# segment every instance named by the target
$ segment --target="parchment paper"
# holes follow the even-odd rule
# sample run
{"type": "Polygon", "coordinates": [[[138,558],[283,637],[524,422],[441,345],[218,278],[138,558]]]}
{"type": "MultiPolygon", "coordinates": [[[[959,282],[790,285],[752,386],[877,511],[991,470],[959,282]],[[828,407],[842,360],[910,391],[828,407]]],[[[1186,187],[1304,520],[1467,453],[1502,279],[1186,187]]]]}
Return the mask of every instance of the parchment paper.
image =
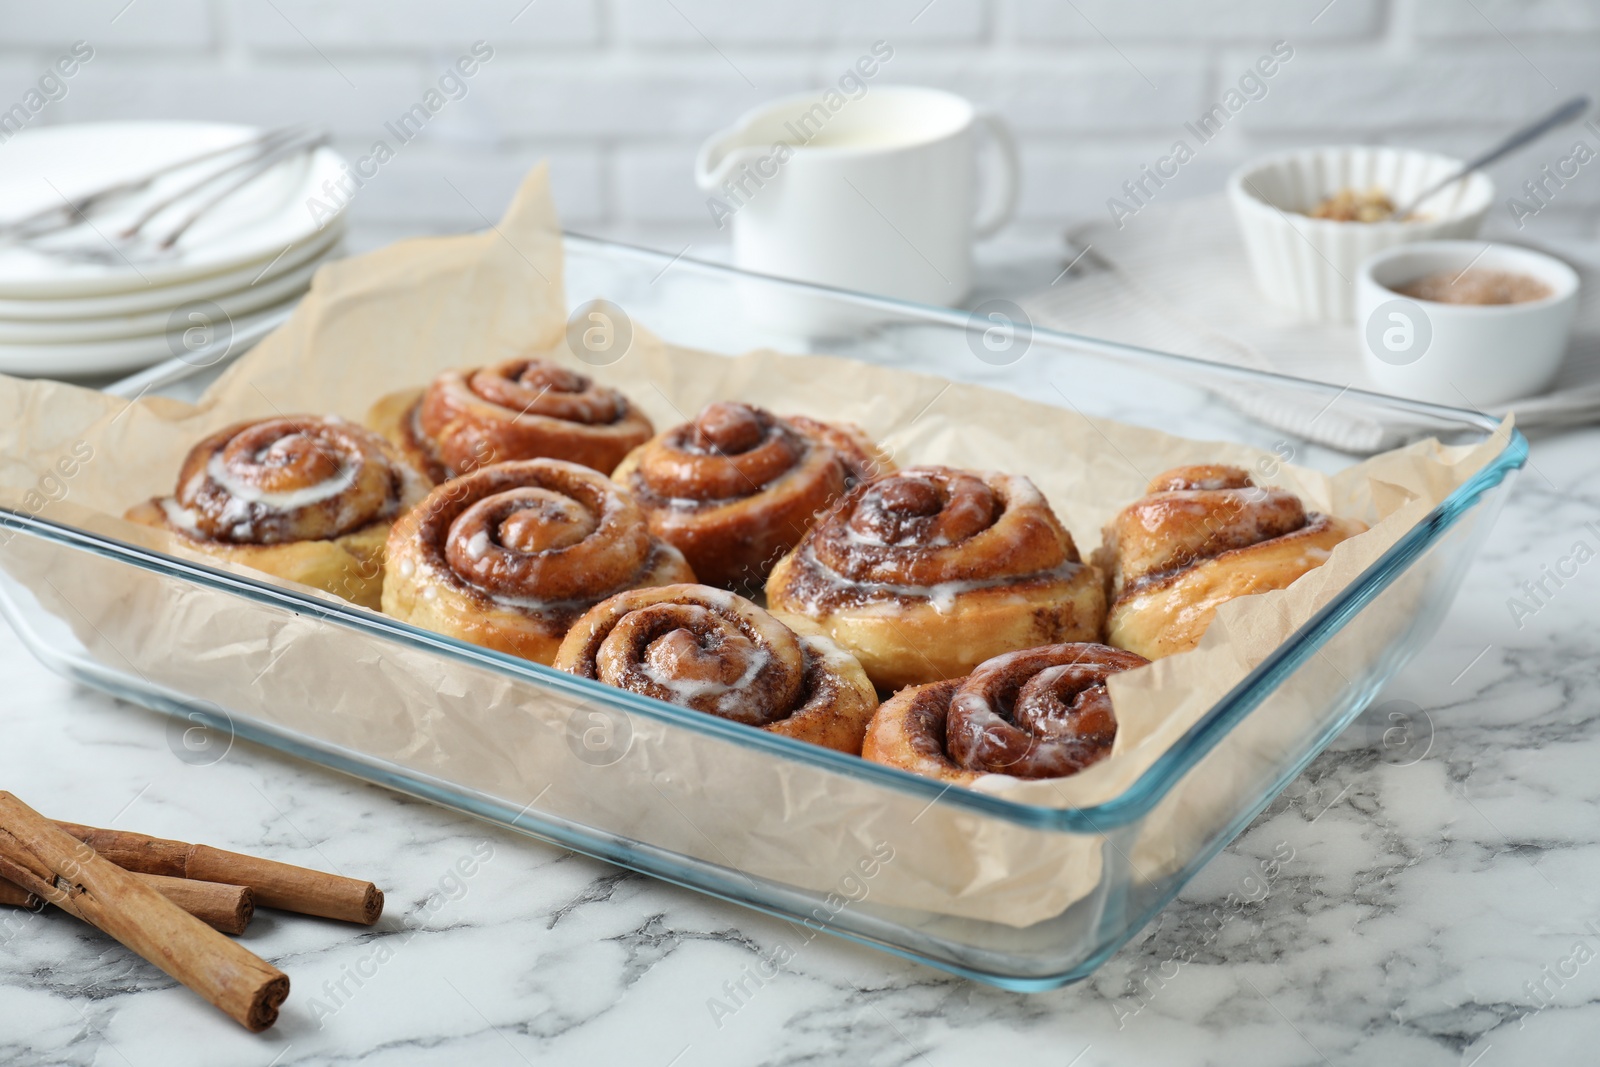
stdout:
{"type": "MultiPolygon", "coordinates": [[[[331,412],[358,421],[381,394],[426,382],[441,370],[536,352],[625,390],[661,428],[683,420],[712,398],[741,398],[783,412],[857,421],[899,459],[1025,473],[1041,487],[1088,557],[1103,525],[1161,470],[1184,463],[1232,462],[1301,495],[1315,508],[1366,520],[1374,529],[1337,546],[1327,563],[1286,590],[1225,604],[1199,648],[1110,682],[1120,726],[1112,757],[1074,778],[1036,783],[989,776],[976,789],[1044,807],[1083,806],[1117,797],[1258,662],[1505,445],[1509,422],[1486,444],[1454,449],[1426,441],[1325,476],[1245,445],[1187,440],[970,386],[840,359],[759,351],[732,358],[670,346],[636,322],[633,348],[613,366],[583,366],[567,350],[559,230],[542,165],[531,173],[498,227],[485,234],[411,241],[323,267],[293,318],[225,374],[194,407],[158,397],[127,401],[61,383],[0,378],[0,503],[226,569],[230,568],[118,517],[132,503],[171,489],[184,454],[202,436],[240,418],[331,412]]],[[[595,708],[592,702],[370,637],[309,615],[270,608],[20,536],[0,535],[0,562],[107,664],[243,714],[547,813],[782,883],[828,893],[868,854],[887,846],[894,856],[873,875],[865,909],[939,926],[929,913],[1015,928],[1096,911],[1123,881],[1156,881],[1187,863],[1243,809],[1250,791],[1330,719],[1329,691],[1359,697],[1359,681],[1414,625],[1426,567],[1392,590],[1216,750],[1141,826],[1117,832],[1108,851],[1101,836],[1043,832],[973,815],[635,715],[615,763],[575,758],[570,739],[595,708]]]]}

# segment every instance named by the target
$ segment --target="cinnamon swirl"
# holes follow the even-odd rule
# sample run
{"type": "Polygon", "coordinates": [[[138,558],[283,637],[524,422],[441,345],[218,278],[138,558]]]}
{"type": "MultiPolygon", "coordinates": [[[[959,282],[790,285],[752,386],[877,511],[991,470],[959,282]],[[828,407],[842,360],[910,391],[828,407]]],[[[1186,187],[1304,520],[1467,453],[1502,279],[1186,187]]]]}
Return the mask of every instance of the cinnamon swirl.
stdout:
{"type": "Polygon", "coordinates": [[[875,691],[857,661],[803,619],[782,620],[736,594],[700,585],[687,584],[629,591],[598,604],[572,626],[556,658],[555,666],[574,674],[778,734],[859,755],[864,730],[878,702],[875,691]]]}
{"type": "Polygon", "coordinates": [[[601,473],[567,461],[540,459],[492,465],[444,483],[394,525],[388,540],[388,568],[383,585],[382,608],[390,616],[480,645],[549,665],[570,624],[598,601],[624,589],[694,580],[692,572],[676,549],[651,536],[637,502],[601,473]]]}
{"type": "Polygon", "coordinates": [[[1144,497],[1127,507],[1108,526],[1094,560],[1108,576],[1108,641],[1152,659],[1191,649],[1199,642],[1220,604],[1237,597],[1285,587],[1325,561],[1334,545],[1366,529],[1363,523],[1308,511],[1298,497],[1282,489],[1256,486],[1246,471],[1232,466],[1203,465],[1174,468],[1151,481],[1144,497]]]}
{"type": "Polygon", "coordinates": [[[1105,683],[1110,675],[1149,663],[1137,654],[1092,643],[1064,643],[1008,653],[983,662],[968,677],[906,688],[882,705],[871,720],[863,748],[863,758],[963,786],[987,773],[1032,779],[1070,776],[1108,756],[1118,727],[1105,683]]]}
{"type": "Polygon", "coordinates": [[[684,552],[702,582],[729,588],[759,588],[776,559],[795,546],[814,519],[852,486],[894,466],[860,430],[848,424],[831,424],[799,416],[780,417],[760,408],[732,401],[709,404],[694,421],[670,429],[627,456],[613,476],[638,497],[649,515],[652,530],[684,552]]]}
{"type": "Polygon", "coordinates": [[[1034,485],[1024,477],[929,466],[914,468],[857,487],[807,533],[795,550],[777,564],[765,588],[771,609],[810,617],[858,658],[876,685],[884,690],[966,675],[979,663],[1002,652],[1050,643],[1097,639],[1105,612],[1100,576],[1081,560],[1072,538],[1034,485]]]}
{"type": "Polygon", "coordinates": [[[187,545],[246,566],[328,591],[363,606],[377,608],[383,577],[383,547],[393,519],[427,494],[428,484],[379,435],[334,417],[295,416],[237,423],[207,437],[190,450],[180,470],[175,495],[154,498],[127,511],[126,519],[173,532],[187,545]]]}
{"type": "Polygon", "coordinates": [[[550,362],[534,359],[515,359],[479,369],[443,372],[425,389],[392,394],[381,399],[369,413],[368,423],[395,444],[411,462],[438,482],[492,463],[537,458],[563,459],[609,473],[628,452],[650,438],[654,428],[621,392],[595,384],[590,378],[550,362]]]}

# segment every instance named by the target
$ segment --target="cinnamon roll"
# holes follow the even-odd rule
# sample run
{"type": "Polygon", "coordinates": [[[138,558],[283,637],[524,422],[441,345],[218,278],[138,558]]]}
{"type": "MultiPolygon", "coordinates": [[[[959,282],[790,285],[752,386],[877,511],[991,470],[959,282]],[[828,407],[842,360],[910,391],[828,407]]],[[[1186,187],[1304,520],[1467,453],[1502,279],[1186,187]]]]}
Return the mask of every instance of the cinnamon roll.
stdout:
{"type": "Polygon", "coordinates": [[[328,591],[365,607],[377,608],[383,579],[383,548],[393,519],[426,495],[429,484],[378,435],[335,417],[297,416],[236,423],[209,436],[191,449],[180,470],[175,495],[151,499],[128,510],[125,519],[170,531],[189,546],[249,567],[328,591]]]}
{"type": "Polygon", "coordinates": [[[554,661],[557,668],[617,687],[789,737],[857,755],[867,723],[877,705],[876,693],[858,662],[803,619],[783,620],[737,594],[700,585],[687,584],[624,592],[597,605],[573,625],[554,661]]]}
{"type": "Polygon", "coordinates": [[[852,486],[894,466],[858,428],[796,416],[780,417],[760,408],[732,401],[709,404],[694,421],[670,429],[627,456],[613,476],[638,497],[649,514],[652,530],[684,552],[702,582],[730,588],[758,588],[777,559],[794,547],[816,518],[852,486]]]}
{"type": "Polygon", "coordinates": [[[879,708],[869,725],[862,753],[866,759],[963,786],[987,773],[1032,779],[1064,777],[1078,772],[1109,755],[1117,726],[1106,683],[1110,675],[1149,663],[1137,654],[1094,643],[1063,643],[1008,653],[983,662],[967,677],[903,689],[879,708]]]}
{"type": "Polygon", "coordinates": [[[383,397],[370,411],[367,422],[396,445],[411,462],[438,482],[492,463],[537,458],[562,458],[609,474],[629,451],[649,439],[654,428],[624,395],[554,363],[535,359],[515,359],[487,367],[441,373],[424,391],[412,390],[383,397]]]}
{"type": "Polygon", "coordinates": [[[1006,651],[1059,642],[1097,639],[1105,613],[1100,575],[1082,561],[1071,536],[1034,485],[1024,477],[926,465],[858,486],[827,514],[775,568],[765,588],[771,609],[810,617],[859,659],[876,686],[886,689],[963,676],[986,659],[1006,651]]]}
{"type": "Polygon", "coordinates": [[[487,466],[442,484],[395,524],[388,540],[388,566],[382,590],[382,609],[393,617],[476,644],[550,665],[569,626],[595,603],[621,590],[693,580],[693,573],[677,550],[651,536],[637,502],[602,474],[568,461],[538,459],[487,466]]]}
{"type": "Polygon", "coordinates": [[[1246,471],[1232,466],[1204,465],[1175,468],[1153,479],[1142,498],[1124,509],[1106,528],[1102,544],[1093,557],[1108,577],[1108,641],[1152,659],[1194,648],[1222,603],[1237,597],[1285,587],[1326,560],[1335,544],[1367,529],[1363,523],[1308,511],[1298,497],[1282,489],[1256,486],[1246,471]]]}

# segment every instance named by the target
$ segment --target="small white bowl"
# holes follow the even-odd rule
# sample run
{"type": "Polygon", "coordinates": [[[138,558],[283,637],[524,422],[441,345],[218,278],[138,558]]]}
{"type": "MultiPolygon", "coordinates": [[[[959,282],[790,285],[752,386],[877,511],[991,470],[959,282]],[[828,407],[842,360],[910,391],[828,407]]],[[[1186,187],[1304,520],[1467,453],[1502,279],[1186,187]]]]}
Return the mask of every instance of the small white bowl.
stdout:
{"type": "Polygon", "coordinates": [[[1387,147],[1344,146],[1293,150],[1251,162],[1229,176],[1228,190],[1256,283],[1268,298],[1315,321],[1353,321],[1355,309],[1354,280],[1361,262],[1383,249],[1415,241],[1471,237],[1477,233],[1494,199],[1492,180],[1477,171],[1422,203],[1411,220],[1368,223],[1314,219],[1304,214],[1341,189],[1382,189],[1398,207],[1459,168],[1461,162],[1436,153],[1387,147]]]}
{"type": "Polygon", "coordinates": [[[1363,263],[1357,274],[1358,335],[1366,367],[1379,388],[1395,395],[1457,407],[1485,407],[1537,394],[1554,380],[1566,351],[1578,304],[1579,276],[1569,265],[1551,256],[1516,246],[1466,240],[1419,243],[1385,250],[1363,263]],[[1469,305],[1420,300],[1399,295],[1393,288],[1439,271],[1461,272],[1469,268],[1528,275],[1545,283],[1552,293],[1543,299],[1512,304],[1469,305]]]}

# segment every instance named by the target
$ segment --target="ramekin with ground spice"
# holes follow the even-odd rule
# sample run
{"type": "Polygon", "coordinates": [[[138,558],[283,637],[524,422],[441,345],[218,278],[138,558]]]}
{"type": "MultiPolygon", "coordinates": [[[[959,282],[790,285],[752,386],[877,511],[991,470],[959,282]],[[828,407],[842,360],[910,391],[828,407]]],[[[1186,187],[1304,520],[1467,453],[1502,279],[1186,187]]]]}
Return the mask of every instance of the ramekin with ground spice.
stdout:
{"type": "Polygon", "coordinates": [[[1561,368],[1578,303],[1579,277],[1569,265],[1540,251],[1509,245],[1464,240],[1419,242],[1397,246],[1375,254],[1362,263],[1356,277],[1356,330],[1369,378],[1380,390],[1409,398],[1461,408],[1495,408],[1548,389],[1561,368]]]}
{"type": "Polygon", "coordinates": [[[1438,271],[1393,287],[1395,292],[1415,299],[1441,303],[1479,306],[1517,304],[1547,299],[1553,293],[1552,287],[1540,279],[1524,274],[1473,267],[1460,271],[1438,271]]]}

